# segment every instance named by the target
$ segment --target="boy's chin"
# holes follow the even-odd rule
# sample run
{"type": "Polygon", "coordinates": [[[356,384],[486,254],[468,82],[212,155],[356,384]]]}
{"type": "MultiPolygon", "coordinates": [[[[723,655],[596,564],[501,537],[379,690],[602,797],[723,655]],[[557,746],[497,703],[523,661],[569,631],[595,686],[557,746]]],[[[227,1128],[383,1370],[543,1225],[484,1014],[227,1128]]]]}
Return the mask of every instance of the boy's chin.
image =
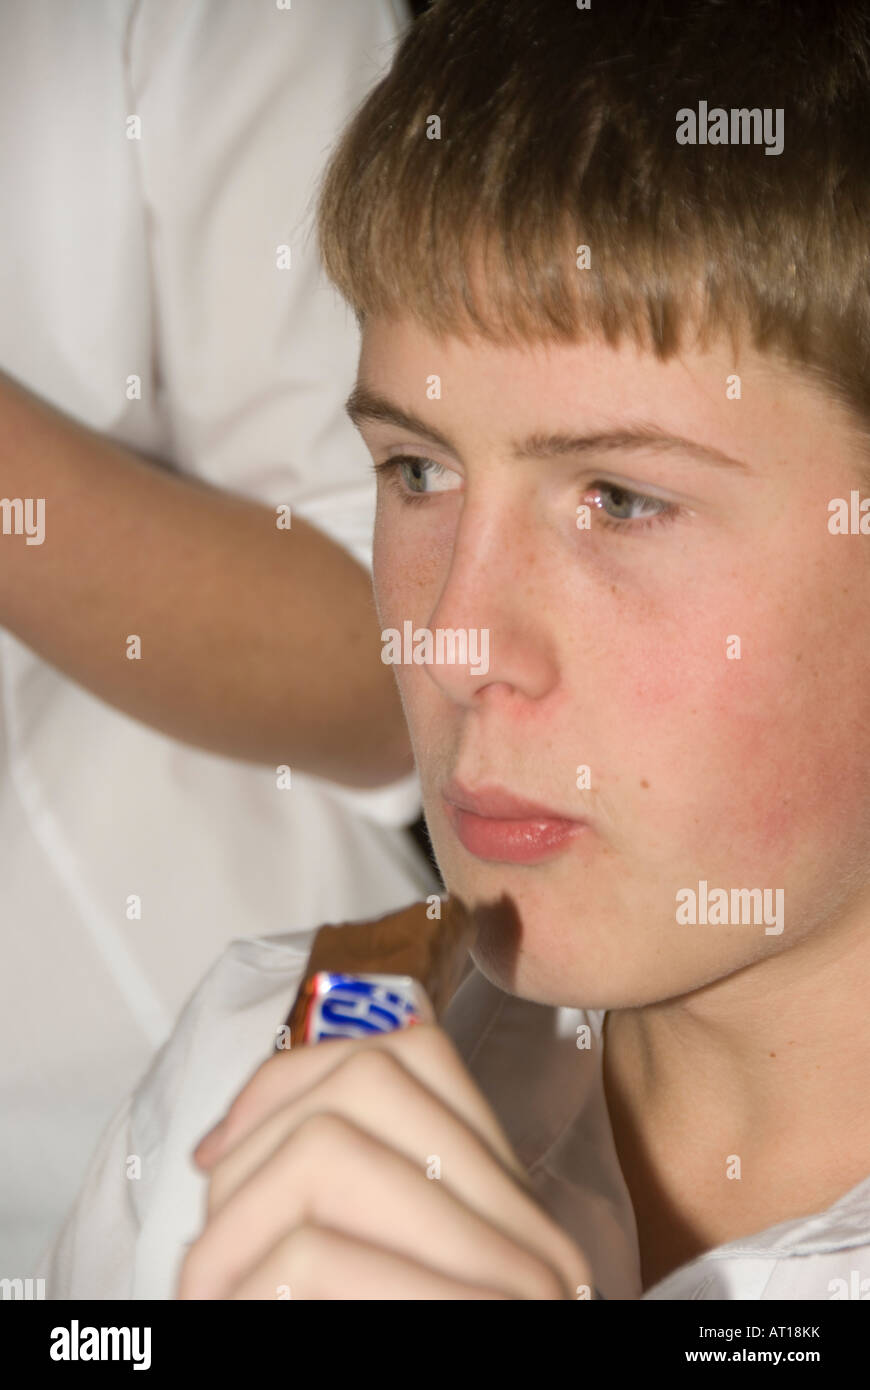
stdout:
{"type": "Polygon", "coordinates": [[[526,904],[509,891],[484,900],[460,891],[456,894],[470,906],[475,920],[475,936],[471,954],[477,968],[490,983],[507,994],[546,1006],[606,1010],[638,1009],[683,997],[725,978],[775,951],[768,937],[763,946],[742,927],[731,930],[733,935],[712,936],[715,928],[695,927],[702,936],[686,937],[686,928],[677,928],[671,921],[646,921],[642,936],[633,922],[602,913],[572,940],[550,930],[555,910],[547,903],[526,904]]]}
{"type": "MultiPolygon", "coordinates": [[[[512,996],[543,1006],[597,1009],[615,1007],[611,1002],[602,1002],[600,982],[579,980],[573,984],[563,973],[556,979],[549,963],[523,954],[518,958],[508,958],[496,943],[493,947],[479,941],[471,953],[479,972],[495,987],[512,996]]],[[[613,991],[607,990],[608,999],[613,991]]]]}
{"type": "Polygon", "coordinates": [[[492,985],[508,994],[539,1005],[603,1011],[643,1008],[690,994],[741,968],[745,961],[727,962],[715,959],[683,961],[679,970],[664,968],[660,952],[645,958],[637,951],[620,952],[612,958],[579,950],[576,959],[566,960],[531,951],[505,933],[479,927],[471,954],[479,971],[492,985]]]}
{"type": "Polygon", "coordinates": [[[538,933],[527,909],[523,911],[513,895],[506,893],[499,898],[474,903],[475,935],[470,953],[478,970],[492,985],[506,993],[540,1005],[596,1008],[623,1007],[624,996],[643,989],[643,975],[638,971],[634,980],[623,979],[625,971],[617,961],[598,960],[594,969],[588,952],[579,942],[576,959],[566,960],[547,950],[547,933],[538,933]]]}
{"type": "Polygon", "coordinates": [[[659,992],[651,992],[648,981],[624,978],[616,970],[605,979],[579,967],[572,975],[565,971],[554,971],[552,963],[523,954],[519,958],[509,959],[497,947],[490,949],[480,943],[470,952],[478,970],[492,985],[508,994],[537,1005],[601,1011],[643,1007],[672,997],[673,991],[665,987],[659,992]]]}
{"type": "Polygon", "coordinates": [[[598,1008],[621,1007],[621,1001],[614,1006],[614,997],[623,994],[618,985],[625,983],[610,977],[606,982],[589,976],[579,959],[571,970],[557,967],[551,959],[529,951],[498,929],[490,931],[485,926],[479,927],[471,954],[477,968],[490,983],[507,994],[544,1006],[598,1008]]]}

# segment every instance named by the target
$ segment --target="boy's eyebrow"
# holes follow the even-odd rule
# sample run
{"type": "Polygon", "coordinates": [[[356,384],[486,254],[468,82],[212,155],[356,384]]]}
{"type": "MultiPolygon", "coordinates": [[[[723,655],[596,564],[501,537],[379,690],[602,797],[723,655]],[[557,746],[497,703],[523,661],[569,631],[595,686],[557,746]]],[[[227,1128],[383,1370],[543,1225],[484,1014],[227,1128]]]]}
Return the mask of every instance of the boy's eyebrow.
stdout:
{"type": "MultiPolygon", "coordinates": [[[[563,434],[536,434],[512,446],[513,456],[518,459],[531,458],[543,459],[576,454],[637,449],[643,447],[664,451],[681,451],[720,466],[748,469],[748,464],[717,449],[680,436],[669,434],[650,422],[638,422],[627,429],[573,435],[563,434]]],[[[364,420],[391,424],[414,433],[446,449],[458,457],[460,453],[448,436],[388,399],[357,383],[345,404],[345,411],[356,426],[364,420]]]]}

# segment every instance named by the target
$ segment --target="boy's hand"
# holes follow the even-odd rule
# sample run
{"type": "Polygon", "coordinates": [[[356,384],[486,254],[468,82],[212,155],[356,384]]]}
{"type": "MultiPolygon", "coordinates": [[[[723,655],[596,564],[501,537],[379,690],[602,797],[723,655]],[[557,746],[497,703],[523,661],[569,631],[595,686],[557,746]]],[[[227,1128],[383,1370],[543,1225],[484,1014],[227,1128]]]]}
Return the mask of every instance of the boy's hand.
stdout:
{"type": "Polygon", "coordinates": [[[591,1285],[591,1273],[579,1249],[536,1203],[526,1176],[490,1107],[477,1088],[447,1035],[437,1025],[419,1025],[364,1041],[334,1040],[277,1054],[261,1066],[233,1103],[223,1124],[200,1143],[194,1158],[210,1175],[206,1225],[184,1260],[178,1290],[180,1299],[574,1299],[579,1285],[591,1285]]]}

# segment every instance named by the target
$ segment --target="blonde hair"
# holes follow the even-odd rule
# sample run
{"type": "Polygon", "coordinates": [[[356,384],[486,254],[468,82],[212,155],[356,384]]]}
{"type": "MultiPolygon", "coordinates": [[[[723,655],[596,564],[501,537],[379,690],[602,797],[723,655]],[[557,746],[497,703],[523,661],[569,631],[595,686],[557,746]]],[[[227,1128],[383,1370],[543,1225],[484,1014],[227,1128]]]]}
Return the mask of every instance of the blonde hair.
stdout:
{"type": "Polygon", "coordinates": [[[577,340],[594,333],[613,343],[626,334],[665,360],[682,346],[689,331],[703,344],[722,332],[795,363],[820,377],[829,391],[870,421],[870,20],[867,3],[689,0],[597,0],[587,12],[564,0],[441,0],[409,29],[388,74],[367,98],[337,144],[320,187],[317,236],[328,275],[358,316],[411,314],[437,336],[480,334],[498,342],[577,340]],[[678,144],[677,111],[711,107],[783,109],[784,148],[774,156],[758,144],[678,144]],[[577,268],[577,247],[589,246],[590,268],[577,268]]]}

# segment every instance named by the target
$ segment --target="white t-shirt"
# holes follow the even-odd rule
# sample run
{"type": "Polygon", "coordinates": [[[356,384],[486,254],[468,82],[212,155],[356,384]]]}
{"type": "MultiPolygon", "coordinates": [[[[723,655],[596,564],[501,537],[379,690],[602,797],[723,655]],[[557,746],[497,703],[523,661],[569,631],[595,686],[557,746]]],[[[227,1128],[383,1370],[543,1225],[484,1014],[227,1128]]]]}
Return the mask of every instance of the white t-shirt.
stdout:
{"type": "MultiPolygon", "coordinates": [[[[107,1127],[78,1201],[58,1241],[37,1267],[48,1299],[173,1299],[185,1249],[202,1229],[208,1178],[193,1165],[191,1153],[259,1065],[270,1056],[306,965],[314,932],[234,942],[207,974],[147,1076],[107,1127]],[[141,1177],[128,1177],[134,1156],[141,1160],[141,1177]]],[[[588,1254],[598,1294],[608,1299],[637,1299],[642,1292],[634,1213],[615,1150],[601,1077],[603,1013],[538,1005],[503,993],[474,969],[463,983],[443,1020],[470,1073],[495,1110],[543,1205],[588,1254]]],[[[641,1296],[649,1300],[823,1300],[870,1296],[870,1176],[821,1214],[786,1222],[712,1250],[675,1271],[641,1296]]]]}
{"type": "MultiPolygon", "coordinates": [[[[357,326],[319,270],[311,224],[316,183],[338,131],[390,61],[407,12],[385,0],[296,0],[291,9],[227,0],[93,0],[84,5],[32,0],[0,6],[0,368],[80,421],[179,470],[310,518],[367,564],[375,509],[369,456],[341,409],[356,374],[357,326]],[[281,245],[291,248],[290,270],[277,268],[281,245]],[[131,376],[141,380],[141,400],[126,397],[131,376]]],[[[290,791],[278,790],[275,768],[239,763],[186,747],[113,710],[54,670],[8,633],[0,633],[0,934],[0,1277],[25,1277],[75,1196],[96,1140],[120,1100],[141,1075],[203,971],[231,939],[384,912],[431,890],[434,879],[404,830],[420,807],[415,777],[373,795],[350,792],[293,772],[290,791]],[[131,895],[141,898],[141,919],[127,917],[131,895]]]]}

